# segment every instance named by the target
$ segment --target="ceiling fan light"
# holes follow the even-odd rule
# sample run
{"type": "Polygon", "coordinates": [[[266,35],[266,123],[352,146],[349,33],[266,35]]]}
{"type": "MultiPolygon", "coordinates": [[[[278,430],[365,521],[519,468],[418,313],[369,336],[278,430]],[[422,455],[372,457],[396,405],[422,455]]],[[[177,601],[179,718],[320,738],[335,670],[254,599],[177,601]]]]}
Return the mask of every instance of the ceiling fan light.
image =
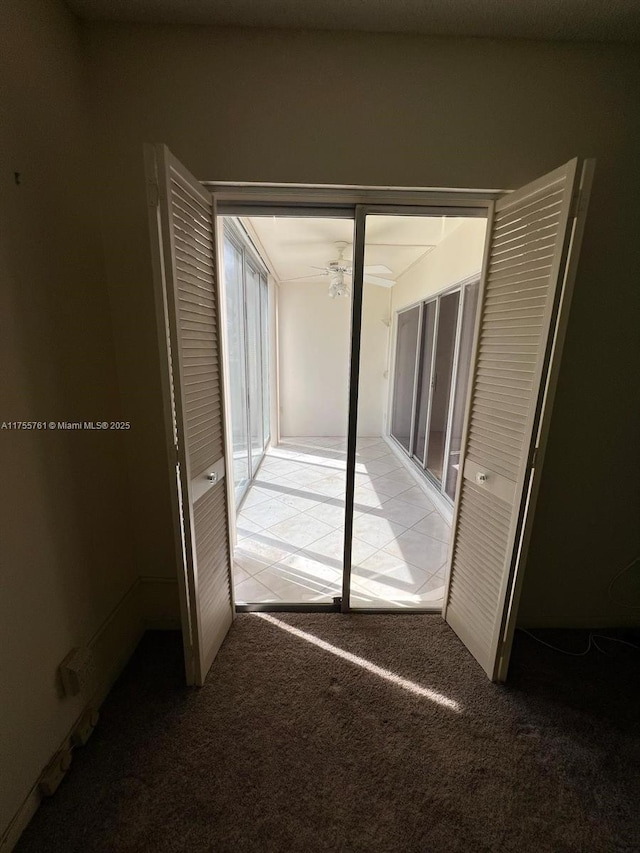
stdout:
{"type": "Polygon", "coordinates": [[[332,276],[329,289],[329,294],[331,298],[349,295],[349,289],[345,279],[344,274],[341,272],[333,276],[332,276]]]}

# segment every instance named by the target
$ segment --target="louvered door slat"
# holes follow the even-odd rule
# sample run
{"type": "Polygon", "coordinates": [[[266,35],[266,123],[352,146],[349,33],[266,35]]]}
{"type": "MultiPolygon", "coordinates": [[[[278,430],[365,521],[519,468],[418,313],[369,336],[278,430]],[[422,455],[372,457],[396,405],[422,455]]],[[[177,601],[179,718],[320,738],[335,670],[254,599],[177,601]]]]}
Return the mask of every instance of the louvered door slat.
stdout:
{"type": "Polygon", "coordinates": [[[186,288],[180,293],[180,303],[186,311],[193,312],[201,311],[203,313],[212,311],[215,307],[215,303],[205,295],[193,292],[186,288]]]}
{"type": "Polygon", "coordinates": [[[222,431],[221,426],[217,428],[213,427],[207,430],[207,434],[203,435],[202,431],[188,431],[189,440],[191,448],[191,453],[193,461],[193,470],[196,475],[208,470],[212,467],[209,463],[210,451],[212,446],[218,448],[218,453],[222,446],[222,431]]]}
{"type": "Polygon", "coordinates": [[[532,286],[519,284],[518,290],[514,291],[512,287],[505,292],[498,292],[492,288],[492,292],[487,299],[487,307],[491,306],[514,305],[517,307],[526,307],[519,304],[525,301],[528,308],[530,299],[531,301],[530,306],[535,308],[536,304],[535,300],[540,299],[544,300],[546,293],[546,284],[540,282],[532,286]]]}
{"type": "MultiPolygon", "coordinates": [[[[177,276],[183,284],[189,283],[196,288],[205,287],[207,290],[212,277],[209,275],[202,275],[196,271],[187,269],[186,267],[180,264],[176,263],[176,270],[177,276]]],[[[198,289],[195,293],[201,293],[198,289]]]]}
{"type": "Polygon", "coordinates": [[[482,534],[487,536],[489,541],[494,543],[500,547],[504,547],[507,542],[500,525],[500,521],[494,521],[493,519],[479,516],[470,506],[465,509],[461,510],[461,514],[466,518],[471,525],[475,525],[482,534]]]}
{"type": "Polygon", "coordinates": [[[500,237],[496,237],[494,244],[494,250],[496,258],[502,257],[504,252],[509,251],[517,247],[534,247],[543,243],[553,242],[553,236],[558,223],[557,215],[547,220],[538,227],[532,230],[525,228],[517,231],[507,232],[500,237]]]}
{"type": "Polygon", "coordinates": [[[187,424],[194,424],[199,423],[205,419],[216,423],[220,418],[216,413],[211,414],[211,402],[216,403],[215,402],[220,400],[220,393],[211,395],[198,405],[194,405],[189,416],[186,420],[187,424]]]}
{"type": "Polygon", "coordinates": [[[494,220],[494,231],[496,235],[502,234],[505,230],[517,227],[524,227],[529,228],[549,215],[554,211],[560,213],[564,199],[562,188],[556,192],[549,193],[543,188],[538,195],[533,195],[525,202],[518,204],[517,209],[513,204],[513,199],[519,197],[515,193],[502,199],[496,204],[494,220]],[[500,207],[502,202],[509,206],[500,207]]]}
{"type": "Polygon", "coordinates": [[[201,497],[194,507],[195,536],[199,581],[199,608],[202,614],[206,614],[206,618],[202,619],[202,634],[200,639],[204,661],[212,661],[225,637],[231,620],[230,605],[231,596],[229,566],[229,547],[227,529],[227,508],[224,479],[201,497]]]}
{"type": "Polygon", "coordinates": [[[208,286],[203,284],[197,285],[192,284],[192,282],[179,278],[181,289],[181,301],[185,319],[191,318],[196,319],[209,316],[214,304],[207,296],[208,286]]]}
{"type": "Polygon", "coordinates": [[[498,442],[506,447],[511,447],[516,455],[522,446],[522,439],[507,429],[492,427],[483,424],[474,419],[474,432],[478,434],[483,440],[495,446],[498,446],[498,442]]]}
{"type": "Polygon", "coordinates": [[[528,260],[526,261],[520,261],[512,265],[502,265],[499,267],[490,269],[489,280],[495,283],[498,283],[508,278],[516,279],[528,276],[535,272],[541,274],[550,269],[553,264],[546,258],[528,260]]]}
{"type": "Polygon", "coordinates": [[[227,483],[225,475],[220,346],[215,244],[215,216],[213,198],[163,146],[153,146],[155,173],[159,179],[160,221],[164,262],[163,296],[170,341],[169,367],[179,465],[179,483],[182,490],[180,532],[184,560],[183,629],[188,681],[202,684],[231,622],[233,614],[227,510],[227,483]]]}
{"type": "Polygon", "coordinates": [[[492,286],[493,293],[498,294],[504,291],[508,292],[515,282],[522,288],[537,288],[535,287],[545,286],[546,275],[544,271],[540,272],[535,271],[528,274],[514,274],[510,276],[503,276],[500,281],[493,281],[492,286]]]}
{"type": "Polygon", "coordinates": [[[191,256],[197,262],[202,264],[206,267],[208,261],[206,247],[200,238],[196,237],[181,229],[176,228],[175,235],[175,242],[177,249],[186,256],[191,256]]]}
{"type": "Polygon", "coordinates": [[[203,280],[213,284],[215,277],[213,273],[213,269],[202,262],[198,257],[191,253],[176,249],[176,258],[179,263],[179,268],[186,267],[186,271],[190,271],[194,274],[202,276],[203,280]]]}
{"type": "Polygon", "coordinates": [[[178,226],[184,231],[197,235],[206,242],[211,239],[213,232],[205,214],[199,214],[175,193],[172,206],[174,218],[178,226]]]}
{"type": "Polygon", "coordinates": [[[570,208],[576,182],[576,161],[529,186],[497,201],[490,223],[477,328],[476,354],[469,395],[467,423],[462,452],[444,616],[492,678],[497,677],[505,647],[505,619],[522,521],[521,508],[530,474],[530,450],[535,431],[548,360],[570,234],[570,208]]]}
{"type": "Polygon", "coordinates": [[[553,243],[546,239],[541,246],[534,243],[528,246],[521,246],[512,248],[495,255],[490,268],[492,275],[498,272],[506,271],[506,269],[513,270],[523,264],[539,263],[543,264],[545,261],[549,261],[553,256],[553,243]]]}
{"type": "Polygon", "coordinates": [[[181,229],[205,239],[210,239],[212,234],[211,230],[208,226],[205,219],[193,214],[193,210],[182,204],[180,199],[176,196],[173,201],[173,211],[174,217],[181,229]]]}

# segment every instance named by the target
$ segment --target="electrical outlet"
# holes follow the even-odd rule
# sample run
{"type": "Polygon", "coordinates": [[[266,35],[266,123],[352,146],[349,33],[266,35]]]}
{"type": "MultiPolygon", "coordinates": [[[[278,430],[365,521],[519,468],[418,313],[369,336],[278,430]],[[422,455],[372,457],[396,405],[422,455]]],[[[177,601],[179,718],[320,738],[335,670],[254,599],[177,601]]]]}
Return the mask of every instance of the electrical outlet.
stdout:
{"type": "Polygon", "coordinates": [[[71,736],[71,741],[74,747],[85,746],[99,720],[99,712],[95,709],[89,708],[84,712],[71,736]]]}
{"type": "Polygon", "coordinates": [[[56,754],[41,776],[39,784],[39,789],[44,796],[51,796],[55,793],[71,764],[72,756],[71,750],[64,749],[56,754]]]}
{"type": "Polygon", "coordinates": [[[91,650],[87,647],[77,647],[72,650],[61,663],[59,669],[66,696],[75,696],[82,692],[85,688],[93,686],[95,668],[95,664],[91,650]]]}

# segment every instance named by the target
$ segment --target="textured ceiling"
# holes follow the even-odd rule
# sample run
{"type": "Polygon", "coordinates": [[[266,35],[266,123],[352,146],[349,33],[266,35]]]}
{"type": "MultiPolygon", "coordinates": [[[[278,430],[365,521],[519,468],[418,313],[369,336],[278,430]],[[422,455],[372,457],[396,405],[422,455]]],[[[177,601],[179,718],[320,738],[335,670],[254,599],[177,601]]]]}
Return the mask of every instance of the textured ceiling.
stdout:
{"type": "Polygon", "coordinates": [[[435,35],[605,41],[640,41],[640,0],[67,0],[68,5],[82,18],[132,22],[209,24],[225,26],[235,26],[421,33],[435,35]]]}

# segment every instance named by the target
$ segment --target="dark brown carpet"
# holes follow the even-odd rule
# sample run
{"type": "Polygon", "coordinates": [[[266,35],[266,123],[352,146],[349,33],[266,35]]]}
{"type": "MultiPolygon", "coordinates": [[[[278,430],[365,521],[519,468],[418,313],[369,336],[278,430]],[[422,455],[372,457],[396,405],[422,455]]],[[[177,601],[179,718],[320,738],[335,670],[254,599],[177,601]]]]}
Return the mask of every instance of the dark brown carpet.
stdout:
{"type": "MultiPolygon", "coordinates": [[[[448,627],[436,616],[273,614],[278,619],[459,703],[460,711],[411,692],[249,613],[238,617],[202,690],[182,688],[180,636],[176,633],[147,634],[104,706],[99,726],[87,747],[76,751],[72,768],[55,797],[43,804],[16,849],[21,853],[46,853],[230,851],[394,851],[560,853],[629,853],[640,850],[640,753],[637,722],[639,688],[638,653],[628,647],[601,644],[610,654],[594,651],[584,657],[564,657],[519,634],[508,688],[491,685],[448,627]]],[[[571,635],[563,641],[578,646],[584,637],[571,635]]]]}

